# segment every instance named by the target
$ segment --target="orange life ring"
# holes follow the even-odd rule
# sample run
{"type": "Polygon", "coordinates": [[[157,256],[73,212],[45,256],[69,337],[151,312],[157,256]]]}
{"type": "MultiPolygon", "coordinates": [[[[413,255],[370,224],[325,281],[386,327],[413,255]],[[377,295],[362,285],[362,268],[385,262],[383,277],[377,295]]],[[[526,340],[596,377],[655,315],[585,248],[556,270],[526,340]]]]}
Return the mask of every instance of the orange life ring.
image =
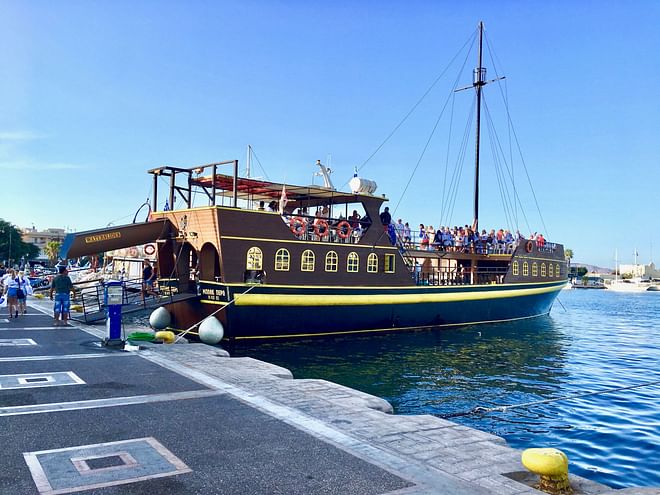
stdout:
{"type": "Polygon", "coordinates": [[[147,255],[152,255],[155,253],[156,249],[154,245],[152,244],[146,244],[144,247],[144,253],[147,255]]]}
{"type": "Polygon", "coordinates": [[[297,236],[301,236],[306,232],[307,222],[304,218],[300,217],[292,217],[290,221],[290,229],[293,234],[297,236]]]}
{"type": "Polygon", "coordinates": [[[337,236],[342,239],[346,239],[347,238],[351,235],[352,229],[348,221],[344,220],[339,223],[336,228],[337,236]]]}
{"type": "Polygon", "coordinates": [[[314,233],[321,238],[325,237],[329,235],[329,225],[327,221],[322,219],[317,219],[314,223],[314,233]],[[322,227],[323,231],[321,233],[321,229],[322,227]]]}
{"type": "Polygon", "coordinates": [[[530,240],[526,242],[525,248],[527,253],[531,253],[533,249],[533,241],[530,240]]]}

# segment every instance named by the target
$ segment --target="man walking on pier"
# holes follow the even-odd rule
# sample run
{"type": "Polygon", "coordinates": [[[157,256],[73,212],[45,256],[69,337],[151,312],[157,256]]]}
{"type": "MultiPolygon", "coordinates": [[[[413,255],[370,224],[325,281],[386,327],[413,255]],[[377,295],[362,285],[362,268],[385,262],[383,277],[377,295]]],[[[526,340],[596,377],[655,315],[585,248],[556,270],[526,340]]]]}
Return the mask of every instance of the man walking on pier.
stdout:
{"type": "Polygon", "coordinates": [[[53,300],[53,294],[55,294],[54,301],[54,312],[55,326],[66,326],[70,311],[70,292],[74,289],[73,284],[68,274],[67,268],[64,266],[59,266],[59,273],[53,280],[51,284],[50,295],[50,299],[53,300]],[[61,316],[61,323],[60,320],[60,314],[61,316]]]}

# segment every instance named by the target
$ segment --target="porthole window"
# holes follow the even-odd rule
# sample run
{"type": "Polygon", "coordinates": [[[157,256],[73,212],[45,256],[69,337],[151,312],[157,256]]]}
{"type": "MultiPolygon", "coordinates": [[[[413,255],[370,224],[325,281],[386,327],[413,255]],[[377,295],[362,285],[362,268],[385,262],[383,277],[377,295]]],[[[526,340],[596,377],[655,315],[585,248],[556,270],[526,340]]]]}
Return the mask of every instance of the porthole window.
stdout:
{"type": "Polygon", "coordinates": [[[246,270],[260,271],[263,267],[263,255],[261,249],[257,247],[252,247],[247,251],[246,270]]]}
{"type": "Polygon", "coordinates": [[[326,254],[325,263],[325,272],[338,272],[338,257],[337,252],[331,251],[326,254]]]}
{"type": "Polygon", "coordinates": [[[532,275],[533,277],[537,277],[538,275],[538,264],[535,262],[533,262],[532,265],[532,275]]]}
{"type": "Polygon", "coordinates": [[[394,273],[395,271],[395,255],[391,254],[385,254],[384,257],[384,269],[385,273],[394,273]]]}
{"type": "Polygon", "coordinates": [[[368,256],[367,261],[367,272],[370,273],[377,273],[378,269],[378,258],[376,254],[371,252],[368,256]]]}
{"type": "Polygon", "coordinates": [[[282,248],[276,251],[275,258],[275,265],[274,269],[277,271],[289,271],[290,267],[290,252],[286,249],[282,248]]]}
{"type": "Polygon", "coordinates": [[[518,276],[519,274],[519,263],[518,261],[514,261],[512,265],[512,273],[514,276],[518,276]]]}
{"type": "Polygon", "coordinates": [[[359,268],[359,257],[357,253],[353,252],[352,252],[348,254],[347,263],[347,272],[358,272],[359,268]]]}
{"type": "Polygon", "coordinates": [[[556,264],[556,276],[559,277],[561,276],[560,265],[558,264],[556,264]]]}
{"type": "Polygon", "coordinates": [[[548,268],[549,270],[549,274],[548,272],[549,277],[554,277],[554,265],[551,263],[550,262],[548,268]]]}
{"type": "Polygon", "coordinates": [[[312,250],[306,250],[302,252],[301,263],[301,271],[310,272],[314,271],[315,267],[315,256],[312,250]]]}
{"type": "Polygon", "coordinates": [[[541,265],[541,277],[545,277],[546,275],[546,265],[547,264],[543,263],[541,265]]]}
{"type": "Polygon", "coordinates": [[[523,262],[523,276],[528,276],[529,274],[529,265],[527,261],[523,262]]]}

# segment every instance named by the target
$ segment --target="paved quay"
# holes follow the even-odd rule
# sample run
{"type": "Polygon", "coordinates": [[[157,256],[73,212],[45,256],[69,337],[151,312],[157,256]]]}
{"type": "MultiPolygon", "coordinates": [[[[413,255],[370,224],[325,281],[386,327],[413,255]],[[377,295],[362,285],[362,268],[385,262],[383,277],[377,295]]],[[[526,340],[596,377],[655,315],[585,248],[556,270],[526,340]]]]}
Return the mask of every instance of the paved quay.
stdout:
{"type": "MultiPolygon", "coordinates": [[[[520,462],[520,452],[509,448],[501,438],[431,416],[396,416],[386,401],[327,381],[294,379],[287,369],[249,358],[231,358],[221,349],[201,344],[154,345],[138,352],[124,352],[99,346],[105,328],[74,323],[66,328],[55,328],[49,314],[51,302],[32,300],[26,316],[8,320],[0,315],[0,442],[4,450],[0,463],[0,494],[62,494],[79,492],[105,494],[463,494],[538,494],[520,462]]],[[[581,478],[570,478],[577,494],[659,494],[660,490],[636,488],[617,491],[581,478]]]]}

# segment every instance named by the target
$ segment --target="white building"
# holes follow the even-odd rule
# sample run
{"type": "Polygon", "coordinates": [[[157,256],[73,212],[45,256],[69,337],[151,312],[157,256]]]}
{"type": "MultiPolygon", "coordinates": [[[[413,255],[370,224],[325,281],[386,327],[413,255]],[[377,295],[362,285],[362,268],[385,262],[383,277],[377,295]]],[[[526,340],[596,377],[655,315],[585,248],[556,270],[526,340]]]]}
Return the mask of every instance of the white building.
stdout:
{"type": "Polygon", "coordinates": [[[621,275],[628,274],[632,275],[633,278],[638,277],[644,279],[653,279],[660,278],[660,270],[656,269],[655,264],[652,262],[647,265],[639,264],[619,264],[619,272],[621,275]]]}

